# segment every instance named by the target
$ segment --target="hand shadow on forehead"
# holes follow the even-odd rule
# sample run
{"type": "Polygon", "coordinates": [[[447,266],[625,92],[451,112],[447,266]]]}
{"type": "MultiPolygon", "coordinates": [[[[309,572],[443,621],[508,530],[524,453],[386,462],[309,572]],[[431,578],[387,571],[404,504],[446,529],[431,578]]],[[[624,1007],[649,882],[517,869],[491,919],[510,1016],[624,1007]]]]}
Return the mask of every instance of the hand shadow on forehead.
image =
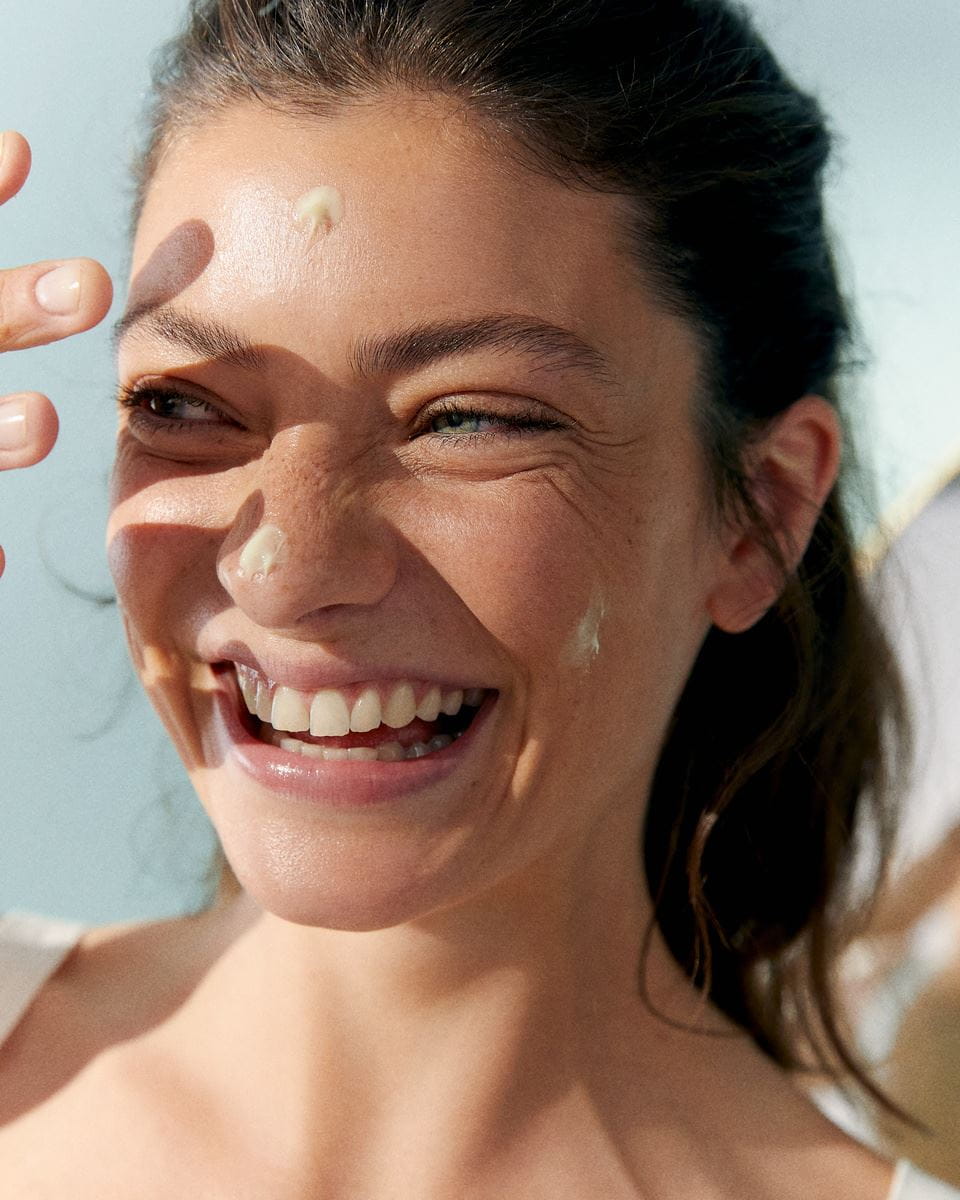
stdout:
{"type": "Polygon", "coordinates": [[[185,290],[200,277],[212,259],[215,248],[215,239],[210,227],[204,220],[192,219],[180,224],[165,236],[130,282],[127,311],[138,309],[148,312],[169,302],[185,290]]]}

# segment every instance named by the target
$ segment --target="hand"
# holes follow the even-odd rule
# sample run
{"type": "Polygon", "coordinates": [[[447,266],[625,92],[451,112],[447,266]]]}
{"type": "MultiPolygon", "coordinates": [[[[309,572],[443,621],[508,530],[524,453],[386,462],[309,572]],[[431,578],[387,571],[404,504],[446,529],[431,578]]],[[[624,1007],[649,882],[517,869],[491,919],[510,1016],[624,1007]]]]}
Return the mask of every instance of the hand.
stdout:
{"type": "MultiPolygon", "coordinates": [[[[44,345],[86,330],[100,322],[109,310],[113,291],[110,277],[100,264],[90,259],[50,260],[17,268],[0,270],[0,352],[44,345]]],[[[42,460],[52,449],[58,433],[58,417],[52,402],[42,394],[29,392],[0,397],[0,470],[30,466],[42,460]]],[[[18,133],[9,131],[0,136],[0,205],[17,194],[26,180],[32,163],[29,143],[18,133]]],[[[5,562],[0,548],[0,574],[5,562]]]]}

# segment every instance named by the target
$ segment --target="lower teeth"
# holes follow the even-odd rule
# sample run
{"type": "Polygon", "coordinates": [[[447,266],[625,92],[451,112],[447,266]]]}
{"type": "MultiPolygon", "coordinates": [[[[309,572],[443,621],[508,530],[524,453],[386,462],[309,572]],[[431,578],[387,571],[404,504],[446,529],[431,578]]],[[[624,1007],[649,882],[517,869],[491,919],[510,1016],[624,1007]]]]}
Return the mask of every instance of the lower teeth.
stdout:
{"type": "Polygon", "coordinates": [[[438,735],[426,743],[419,742],[405,748],[398,742],[387,742],[378,747],[324,747],[295,738],[281,738],[278,745],[286,751],[325,761],[377,761],[392,762],[423,757],[447,747],[458,737],[459,733],[455,735],[438,735]]]}

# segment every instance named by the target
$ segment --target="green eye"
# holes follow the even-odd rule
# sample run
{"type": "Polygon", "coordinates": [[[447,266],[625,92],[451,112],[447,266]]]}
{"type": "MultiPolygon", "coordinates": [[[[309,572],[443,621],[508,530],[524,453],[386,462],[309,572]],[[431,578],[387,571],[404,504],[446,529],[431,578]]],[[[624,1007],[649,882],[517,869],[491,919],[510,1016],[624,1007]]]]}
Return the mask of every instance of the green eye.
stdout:
{"type": "Polygon", "coordinates": [[[426,432],[449,440],[455,437],[485,439],[500,436],[513,436],[562,429],[563,423],[551,418],[541,410],[527,410],[505,414],[469,408],[463,408],[450,404],[434,410],[427,423],[426,432]]]}
{"type": "MultiPolygon", "coordinates": [[[[497,420],[481,413],[458,411],[450,411],[435,416],[430,422],[431,432],[441,434],[452,432],[457,433],[476,433],[481,432],[481,426],[485,423],[492,425],[497,420]]],[[[511,423],[500,420],[500,424],[508,425],[511,423]]]]}

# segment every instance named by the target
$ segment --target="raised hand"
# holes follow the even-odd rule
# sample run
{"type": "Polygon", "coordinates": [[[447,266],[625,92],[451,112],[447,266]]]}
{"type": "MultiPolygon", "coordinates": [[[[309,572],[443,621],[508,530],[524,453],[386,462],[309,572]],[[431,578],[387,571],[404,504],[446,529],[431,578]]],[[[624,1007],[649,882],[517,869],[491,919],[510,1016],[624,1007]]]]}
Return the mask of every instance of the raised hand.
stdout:
{"type": "MultiPolygon", "coordinates": [[[[0,271],[0,353],[47,344],[86,330],[103,320],[112,302],[112,283],[105,269],[93,259],[50,260],[0,271]]],[[[49,398],[37,392],[23,392],[0,397],[0,470],[31,466],[44,458],[54,446],[58,430],[58,415],[49,398]]],[[[32,154],[25,137],[9,130],[0,135],[0,206],[20,191],[29,175],[32,154]]],[[[0,573],[5,563],[0,549],[0,573]]]]}

